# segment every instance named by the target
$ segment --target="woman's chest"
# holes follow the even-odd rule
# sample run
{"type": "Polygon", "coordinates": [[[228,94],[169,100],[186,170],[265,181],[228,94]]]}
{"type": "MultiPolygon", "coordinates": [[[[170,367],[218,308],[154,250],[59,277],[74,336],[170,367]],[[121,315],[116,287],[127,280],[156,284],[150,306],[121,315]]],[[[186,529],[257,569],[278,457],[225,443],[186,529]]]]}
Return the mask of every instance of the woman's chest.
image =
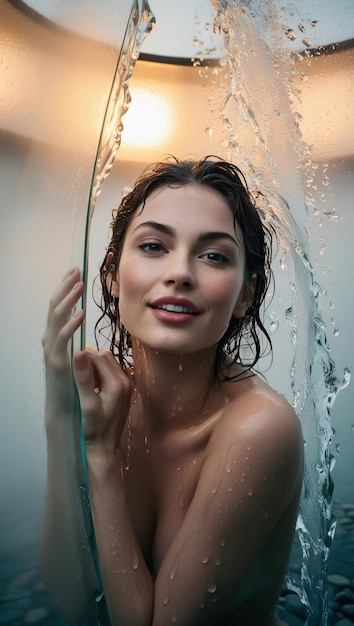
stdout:
{"type": "Polygon", "coordinates": [[[127,501],[131,514],[132,525],[146,561],[153,574],[156,574],[167,551],[182,525],[196,489],[205,451],[202,445],[197,449],[186,449],[183,454],[175,450],[174,454],[152,448],[142,454],[136,456],[132,453],[129,468],[125,472],[125,484],[127,501]]]}

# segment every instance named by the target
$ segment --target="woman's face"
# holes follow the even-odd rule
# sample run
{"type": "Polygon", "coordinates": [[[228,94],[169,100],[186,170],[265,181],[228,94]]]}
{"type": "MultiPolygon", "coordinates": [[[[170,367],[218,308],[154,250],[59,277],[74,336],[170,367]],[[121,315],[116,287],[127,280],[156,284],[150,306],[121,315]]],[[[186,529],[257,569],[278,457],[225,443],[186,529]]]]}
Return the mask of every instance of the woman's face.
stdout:
{"type": "Polygon", "coordinates": [[[245,252],[242,234],[234,223],[233,216],[224,198],[211,188],[195,184],[189,184],[178,188],[163,187],[156,190],[147,198],[143,210],[138,209],[130,223],[127,230],[112,293],[119,298],[120,319],[133,338],[138,339],[140,343],[155,350],[179,354],[200,351],[215,345],[225,332],[232,316],[242,317],[249,304],[249,290],[244,284],[245,266],[245,252]]]}

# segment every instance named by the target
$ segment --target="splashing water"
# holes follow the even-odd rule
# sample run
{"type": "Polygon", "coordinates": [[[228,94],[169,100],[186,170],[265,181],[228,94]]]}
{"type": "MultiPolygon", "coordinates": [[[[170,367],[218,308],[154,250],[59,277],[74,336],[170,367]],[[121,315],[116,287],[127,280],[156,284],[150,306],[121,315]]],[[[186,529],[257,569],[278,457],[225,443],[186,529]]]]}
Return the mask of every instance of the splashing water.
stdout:
{"type": "Polygon", "coordinates": [[[291,305],[286,312],[294,353],[291,374],[294,407],[301,421],[305,443],[305,476],[296,533],[302,549],[302,564],[300,573],[287,578],[288,587],[297,592],[306,607],[308,626],[324,625],[328,624],[326,581],[329,551],[336,530],[331,505],[333,487],[330,474],[334,461],[328,449],[332,436],[330,412],[338,392],[349,383],[350,375],[346,369],[342,382],[335,377],[335,365],[330,355],[326,337],[326,329],[319,312],[318,297],[321,290],[314,280],[307,235],[309,216],[303,189],[304,164],[309,160],[309,149],[301,140],[298,125],[299,115],[294,109],[297,96],[292,85],[295,72],[295,56],[284,50],[280,40],[280,34],[273,3],[259,0],[210,0],[216,11],[215,28],[224,38],[231,80],[231,86],[223,101],[221,113],[224,123],[224,145],[228,158],[239,166],[244,173],[266,221],[276,230],[281,255],[280,268],[289,275],[291,305]]]}

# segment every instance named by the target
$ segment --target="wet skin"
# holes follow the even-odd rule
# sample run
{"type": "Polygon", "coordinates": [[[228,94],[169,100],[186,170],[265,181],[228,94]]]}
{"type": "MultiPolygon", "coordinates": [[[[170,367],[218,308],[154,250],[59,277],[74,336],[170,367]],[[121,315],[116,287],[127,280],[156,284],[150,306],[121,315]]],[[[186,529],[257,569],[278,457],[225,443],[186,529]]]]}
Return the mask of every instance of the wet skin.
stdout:
{"type": "MultiPolygon", "coordinates": [[[[288,437],[292,437],[295,448],[302,445],[298,426],[286,401],[272,390],[259,378],[246,375],[245,379],[221,384],[215,391],[202,424],[179,429],[177,425],[172,432],[150,427],[148,436],[140,399],[134,395],[134,408],[131,412],[129,427],[125,431],[122,439],[126,493],[136,534],[147,564],[155,578],[163,563],[169,548],[175,542],[180,561],[178,572],[183,582],[183,561],[195,560],[195,575],[206,580],[206,603],[223,601],[223,587],[229,599],[223,607],[224,616],[212,623],[226,625],[274,626],[279,623],[274,614],[281,585],[286,569],[297,512],[301,483],[301,452],[294,464],[294,473],[286,480],[279,476],[289,465],[288,437]],[[176,537],[188,518],[195,516],[188,534],[180,542],[176,537]],[[283,435],[285,447],[282,454],[276,449],[283,435]],[[206,507],[217,512],[209,521],[205,511],[206,507]],[[200,534],[201,541],[194,545],[194,533],[200,534]],[[201,480],[207,484],[206,493],[202,492],[201,480]],[[206,462],[214,457],[209,473],[206,462]],[[213,583],[208,587],[208,580],[215,581],[215,593],[213,583]],[[208,567],[213,574],[207,579],[208,567]]],[[[167,580],[174,568],[173,561],[165,574],[167,580]]]]}
{"type": "MultiPolygon", "coordinates": [[[[180,188],[162,188],[148,197],[143,211],[138,210],[128,228],[118,271],[108,277],[113,294],[119,297],[121,318],[133,338],[134,372],[124,372],[111,353],[89,350],[74,356],[73,370],[81,402],[91,503],[104,589],[114,626],[127,623],[161,626],[172,623],[194,626],[237,624],[257,626],[276,625],[274,611],[289,556],[302,480],[302,439],[298,421],[290,405],[257,376],[251,376],[235,366],[227,374],[240,374],[235,382],[218,382],[214,373],[215,345],[227,327],[231,316],[242,317],[252,296],[252,281],[245,281],[245,257],[243,239],[223,198],[208,188],[190,185],[180,188]]],[[[50,463],[54,467],[62,457],[58,448],[58,417],[63,397],[57,374],[67,370],[66,343],[82,322],[82,312],[70,319],[70,312],[84,289],[77,270],[68,275],[53,297],[44,338],[48,380],[47,423],[50,463]],[[50,445],[55,430],[57,441],[50,445]]],[[[59,471],[56,467],[47,489],[60,500],[60,485],[54,484],[59,471]]],[[[83,618],[76,594],[72,592],[73,608],[66,613],[83,618]]],[[[49,537],[54,533],[53,520],[49,505],[45,525],[49,537]]],[[[96,583],[88,577],[87,584],[93,594],[96,583]]],[[[62,560],[64,573],[70,562],[62,560]]],[[[65,542],[65,527],[61,531],[65,542]]]]}

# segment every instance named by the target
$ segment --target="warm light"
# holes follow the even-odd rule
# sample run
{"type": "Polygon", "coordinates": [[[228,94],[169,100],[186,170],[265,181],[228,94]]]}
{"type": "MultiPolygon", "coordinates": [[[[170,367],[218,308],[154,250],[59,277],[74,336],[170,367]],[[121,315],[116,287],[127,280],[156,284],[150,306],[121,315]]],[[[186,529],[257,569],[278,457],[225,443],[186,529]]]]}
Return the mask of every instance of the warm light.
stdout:
{"type": "Polygon", "coordinates": [[[128,147],[135,148],[152,148],[166,143],[170,140],[172,133],[172,109],[171,104],[164,95],[153,90],[150,87],[146,88],[132,87],[130,91],[132,100],[128,111],[123,119],[123,124],[124,130],[122,136],[122,144],[128,147]]]}

